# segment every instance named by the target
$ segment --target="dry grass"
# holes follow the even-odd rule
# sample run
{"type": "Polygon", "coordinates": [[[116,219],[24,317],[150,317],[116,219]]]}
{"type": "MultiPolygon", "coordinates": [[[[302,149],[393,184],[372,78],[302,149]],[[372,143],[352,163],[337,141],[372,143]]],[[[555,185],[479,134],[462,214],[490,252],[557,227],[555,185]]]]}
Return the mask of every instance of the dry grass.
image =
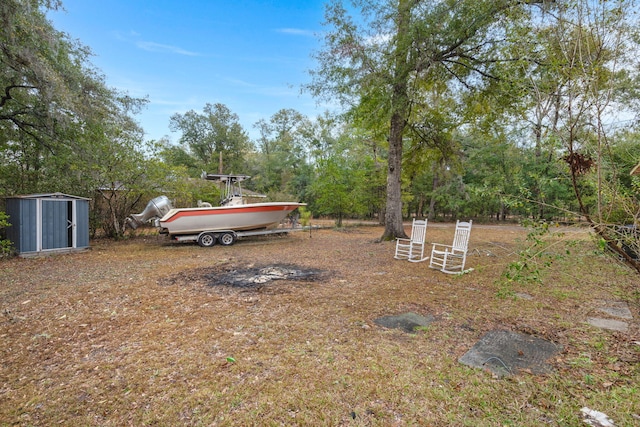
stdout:
{"type": "MultiPolygon", "coordinates": [[[[393,260],[393,242],[376,243],[381,227],[355,227],[345,231],[325,230],[241,241],[230,247],[201,248],[191,244],[173,244],[158,236],[143,236],[119,243],[94,241],[90,252],[37,259],[16,259],[0,263],[1,355],[0,425],[73,425],[101,426],[148,425],[246,425],[407,426],[581,425],[579,410],[584,406],[605,412],[621,426],[640,422],[637,276],[604,256],[596,255],[585,232],[570,232],[579,242],[571,259],[558,261],[539,285],[513,285],[513,291],[530,293],[532,300],[498,297],[504,290],[498,279],[527,232],[515,227],[473,227],[468,265],[476,269],[470,274],[452,277],[430,269],[426,264],[393,260]],[[457,361],[485,332],[497,328],[529,333],[561,344],[565,350],[552,361],[556,373],[546,376],[520,375],[501,379],[461,364],[457,361]],[[316,281],[277,281],[251,290],[208,285],[203,274],[232,268],[286,264],[325,271],[316,281]],[[634,316],[627,334],[593,328],[585,323],[587,317],[596,316],[603,300],[627,300],[634,316]],[[435,316],[438,321],[414,334],[380,328],[372,322],[379,316],[409,312],[435,316]]],[[[452,225],[429,224],[428,240],[446,242],[452,238],[452,225]]]]}

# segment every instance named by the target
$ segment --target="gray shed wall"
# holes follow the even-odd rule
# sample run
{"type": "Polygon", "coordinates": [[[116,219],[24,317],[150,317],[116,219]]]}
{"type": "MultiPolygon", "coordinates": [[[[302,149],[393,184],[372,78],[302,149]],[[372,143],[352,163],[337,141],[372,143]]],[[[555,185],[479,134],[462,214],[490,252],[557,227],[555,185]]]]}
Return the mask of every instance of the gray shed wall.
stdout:
{"type": "Polygon", "coordinates": [[[18,253],[22,254],[43,251],[70,250],[83,249],[89,247],[89,205],[88,200],[57,196],[53,197],[25,197],[7,199],[6,208],[11,226],[7,230],[7,236],[13,243],[18,253]]]}
{"type": "Polygon", "coordinates": [[[37,201],[34,199],[8,199],[6,205],[6,212],[9,216],[9,222],[11,225],[7,230],[7,238],[12,241],[18,253],[37,251],[37,232],[36,228],[37,208],[37,201]]]}
{"type": "Polygon", "coordinates": [[[89,202],[85,200],[79,200],[76,204],[76,216],[77,214],[76,223],[77,224],[76,231],[76,240],[77,247],[89,247],[89,202]]]}

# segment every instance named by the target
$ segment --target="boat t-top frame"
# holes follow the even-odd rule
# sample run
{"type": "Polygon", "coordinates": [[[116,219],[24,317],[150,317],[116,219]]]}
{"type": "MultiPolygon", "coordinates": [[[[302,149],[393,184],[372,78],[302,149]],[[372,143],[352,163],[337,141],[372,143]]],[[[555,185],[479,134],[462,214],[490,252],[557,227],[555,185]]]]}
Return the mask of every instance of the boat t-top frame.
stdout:
{"type": "Polygon", "coordinates": [[[202,172],[202,179],[219,182],[224,185],[224,189],[222,192],[222,198],[220,204],[221,206],[230,205],[241,204],[243,195],[242,191],[241,182],[250,179],[252,176],[243,175],[213,174],[202,172]]]}

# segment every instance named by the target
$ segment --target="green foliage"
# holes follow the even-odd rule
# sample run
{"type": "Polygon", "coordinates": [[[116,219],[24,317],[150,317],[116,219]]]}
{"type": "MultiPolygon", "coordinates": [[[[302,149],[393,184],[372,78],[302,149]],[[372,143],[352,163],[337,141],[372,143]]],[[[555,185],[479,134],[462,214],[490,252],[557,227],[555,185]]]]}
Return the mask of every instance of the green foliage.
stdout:
{"type": "Polygon", "coordinates": [[[8,257],[10,255],[12,247],[12,242],[7,239],[2,239],[2,232],[5,228],[10,226],[9,220],[9,216],[4,211],[0,211],[0,259],[8,257]]]}
{"type": "Polygon", "coordinates": [[[212,173],[241,173],[246,167],[244,160],[246,153],[251,150],[252,145],[246,132],[239,123],[239,117],[225,105],[220,103],[212,104],[207,103],[204,107],[202,113],[191,110],[183,114],[174,114],[170,120],[170,129],[181,132],[180,140],[181,150],[166,144],[165,158],[177,166],[186,166],[191,169],[199,168],[212,173]]]}
{"type": "Polygon", "coordinates": [[[359,196],[355,190],[354,185],[358,171],[351,168],[341,158],[333,158],[320,162],[319,167],[322,172],[316,179],[311,188],[311,194],[313,198],[313,203],[314,211],[319,215],[329,215],[334,217],[336,222],[336,227],[341,227],[343,219],[347,216],[353,215],[362,207],[359,204],[359,196]]]}
{"type": "Polygon", "coordinates": [[[220,190],[216,187],[207,182],[208,183],[202,184],[195,184],[191,185],[191,206],[197,206],[199,201],[209,203],[213,206],[217,206],[222,198],[220,190]]]}
{"type": "Polygon", "coordinates": [[[34,140],[40,148],[53,149],[58,145],[55,136],[62,126],[70,124],[74,119],[74,113],[83,111],[82,101],[86,100],[82,92],[87,89],[87,95],[92,96],[95,91],[90,88],[92,76],[85,76],[84,70],[75,65],[83,62],[87,55],[87,50],[71,41],[63,34],[55,30],[45,16],[45,10],[59,7],[59,2],[39,1],[4,0],[0,5],[0,91],[0,149],[10,146],[12,141],[17,138],[23,143],[27,140],[34,140]]]}
{"type": "Polygon", "coordinates": [[[269,121],[261,120],[254,125],[259,132],[257,146],[260,156],[256,158],[257,162],[253,167],[255,171],[255,178],[251,181],[257,191],[267,193],[282,191],[293,193],[300,197],[304,191],[301,187],[301,183],[308,182],[310,170],[305,168],[305,155],[304,142],[308,137],[311,125],[303,115],[292,109],[281,109],[271,116],[269,121]]]}
{"type": "Polygon", "coordinates": [[[384,183],[385,175],[384,170],[378,157],[382,151],[378,145],[359,130],[346,126],[341,134],[328,137],[323,141],[316,141],[324,147],[315,160],[313,174],[308,190],[308,200],[309,208],[317,215],[328,215],[334,217],[338,227],[342,226],[342,219],[349,217],[371,217],[379,213],[384,204],[384,183]]]}
{"type": "Polygon", "coordinates": [[[302,226],[305,227],[309,226],[311,221],[312,215],[311,211],[310,211],[303,206],[297,207],[300,214],[300,218],[299,221],[302,226]]]}
{"type": "Polygon", "coordinates": [[[131,117],[144,105],[145,100],[133,98],[106,87],[103,76],[89,63],[89,49],[55,29],[46,18],[46,9],[59,7],[58,1],[23,1],[7,0],[0,5],[0,64],[0,128],[0,194],[61,192],[93,198],[98,190],[100,195],[92,207],[91,220],[92,230],[103,225],[108,235],[121,236],[122,223],[135,198],[121,195],[135,193],[148,170],[141,146],[143,132],[131,117]]]}
{"type": "MultiPolygon", "coordinates": [[[[355,20],[339,0],[327,5],[326,17],[330,30],[325,33],[325,46],[316,57],[319,67],[312,72],[313,82],[307,87],[313,94],[337,99],[345,105],[356,122],[367,130],[386,133],[389,146],[388,154],[385,237],[402,236],[402,189],[403,151],[406,139],[414,152],[426,148],[441,151],[440,167],[452,167],[461,153],[451,134],[463,125],[462,116],[471,124],[485,116],[491,116],[490,125],[501,119],[500,114],[487,115],[478,111],[487,111],[490,106],[464,98],[467,93],[490,91],[498,92],[506,87],[492,84],[500,75],[497,64],[515,62],[512,54],[496,58],[495,52],[507,53],[511,38],[505,37],[510,21],[526,21],[526,11],[538,2],[481,1],[475,0],[451,2],[415,2],[401,1],[358,2],[360,16],[355,20]]],[[[449,211],[458,212],[463,205],[461,197],[450,197],[438,175],[433,174],[434,193],[440,189],[439,200],[449,211]]],[[[496,111],[504,111],[513,98],[512,90],[496,111]]],[[[432,194],[430,204],[431,211],[437,195],[432,194]]],[[[421,205],[424,197],[413,198],[421,205]]]]}
{"type": "Polygon", "coordinates": [[[564,239],[564,232],[552,230],[558,227],[558,223],[551,223],[544,221],[533,221],[527,220],[521,224],[531,230],[527,235],[524,248],[519,251],[517,260],[509,263],[502,277],[504,290],[500,291],[504,294],[509,294],[505,291],[511,283],[536,284],[542,284],[544,275],[556,261],[564,259],[572,253],[570,249],[576,242],[564,239]]]}
{"type": "Polygon", "coordinates": [[[168,165],[178,168],[184,168],[189,176],[195,177],[202,173],[203,167],[194,156],[193,156],[182,146],[177,146],[172,144],[167,139],[163,139],[157,142],[159,148],[158,153],[158,158],[168,165]]]}

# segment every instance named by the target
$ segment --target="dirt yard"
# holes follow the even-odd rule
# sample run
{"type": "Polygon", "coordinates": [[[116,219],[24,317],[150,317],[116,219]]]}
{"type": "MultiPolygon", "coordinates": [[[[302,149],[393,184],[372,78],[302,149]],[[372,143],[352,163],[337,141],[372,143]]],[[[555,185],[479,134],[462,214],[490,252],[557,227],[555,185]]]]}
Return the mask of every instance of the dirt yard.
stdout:
{"type": "MultiPolygon", "coordinates": [[[[166,237],[149,234],[120,242],[93,241],[89,252],[0,262],[0,381],[0,426],[84,425],[89,426],[191,425],[196,426],[298,425],[353,426],[497,426],[582,425],[580,408],[587,407],[606,413],[619,426],[640,424],[640,353],[638,277],[612,259],[597,253],[585,230],[571,230],[545,251],[572,252],[541,272],[542,284],[506,283],[501,274],[523,246],[527,231],[515,226],[474,226],[467,265],[475,270],[455,277],[428,268],[428,264],[393,260],[394,242],[377,242],[383,230],[376,226],[351,227],[341,231],[328,228],[276,237],[244,239],[229,247],[202,248],[192,243],[170,243],[166,237]],[[550,341],[563,348],[550,362],[554,372],[538,376],[525,370],[504,378],[460,364],[459,360],[488,330],[514,331],[550,341]],[[600,309],[609,301],[626,303],[632,315],[625,332],[595,327],[586,322],[593,317],[608,317],[600,309]],[[435,318],[433,323],[412,333],[381,327],[373,321],[379,317],[410,312],[435,318]],[[250,280],[234,282],[243,273],[250,280]]],[[[451,242],[453,224],[428,224],[427,241],[451,242]]]]}

